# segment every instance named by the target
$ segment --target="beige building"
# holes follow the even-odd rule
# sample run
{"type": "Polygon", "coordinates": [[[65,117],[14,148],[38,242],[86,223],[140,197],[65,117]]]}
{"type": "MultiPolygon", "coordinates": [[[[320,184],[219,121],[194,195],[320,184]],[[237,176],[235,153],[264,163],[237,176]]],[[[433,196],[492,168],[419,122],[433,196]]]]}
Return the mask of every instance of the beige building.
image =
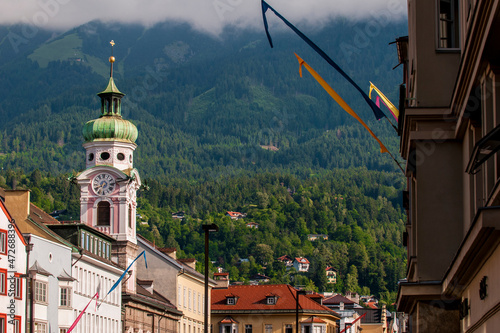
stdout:
{"type": "MultiPolygon", "coordinates": [[[[177,259],[175,249],[167,248],[158,248],[152,243],[141,236],[138,236],[138,245],[140,251],[145,251],[148,259],[148,269],[139,270],[138,275],[140,279],[150,280],[154,280],[156,290],[167,298],[182,312],[182,316],[179,320],[177,329],[179,333],[203,333],[204,324],[204,304],[205,300],[204,285],[204,275],[195,270],[196,261],[193,259],[177,259]]],[[[209,291],[216,286],[216,281],[209,279],[209,291]]]]}
{"type": "Polygon", "coordinates": [[[291,333],[296,332],[297,314],[300,333],[336,333],[338,329],[337,321],[341,318],[338,314],[317,301],[314,295],[303,295],[298,293],[296,289],[288,285],[250,285],[246,286],[229,286],[228,288],[212,289],[211,316],[212,333],[291,333]]]}
{"type": "Polygon", "coordinates": [[[405,204],[408,214],[407,229],[404,238],[408,253],[407,280],[400,283],[397,303],[398,311],[408,313],[408,332],[496,332],[500,326],[500,289],[497,282],[500,278],[500,180],[500,159],[497,153],[500,147],[500,77],[498,37],[500,26],[500,0],[447,0],[425,1],[408,0],[408,37],[397,39],[399,61],[404,64],[404,84],[400,91],[400,115],[399,119],[400,153],[407,162],[408,191],[405,195],[405,204]]]}

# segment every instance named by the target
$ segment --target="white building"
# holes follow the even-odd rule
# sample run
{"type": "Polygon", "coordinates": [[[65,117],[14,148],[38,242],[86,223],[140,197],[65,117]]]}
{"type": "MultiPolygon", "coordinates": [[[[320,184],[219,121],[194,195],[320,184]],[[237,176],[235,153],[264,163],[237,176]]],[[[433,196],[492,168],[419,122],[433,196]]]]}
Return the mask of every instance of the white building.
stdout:
{"type": "MultiPolygon", "coordinates": [[[[114,239],[84,224],[78,223],[51,224],[48,228],[78,247],[80,252],[72,252],[72,277],[74,281],[72,289],[69,285],[66,294],[67,299],[64,304],[60,304],[60,311],[73,311],[72,317],[76,318],[99,289],[99,307],[97,311],[94,302],[86,311],[73,332],[103,332],[116,333],[121,332],[121,284],[107,296],[106,294],[123,273],[124,269],[120,267],[111,261],[111,246],[114,239]]],[[[61,303],[64,297],[61,293],[61,303]]]]}
{"type": "Polygon", "coordinates": [[[297,271],[298,272],[308,272],[310,263],[308,259],[303,257],[297,257],[293,262],[293,266],[297,271]]]}

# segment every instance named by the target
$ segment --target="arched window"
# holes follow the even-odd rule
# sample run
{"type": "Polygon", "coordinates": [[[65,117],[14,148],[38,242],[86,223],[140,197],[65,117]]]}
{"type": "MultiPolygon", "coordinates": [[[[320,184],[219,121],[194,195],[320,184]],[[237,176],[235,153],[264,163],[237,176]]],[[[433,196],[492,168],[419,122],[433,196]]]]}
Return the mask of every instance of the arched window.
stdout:
{"type": "Polygon", "coordinates": [[[97,208],[97,225],[100,226],[109,226],[110,224],[110,203],[106,201],[102,201],[98,203],[97,208]]]}

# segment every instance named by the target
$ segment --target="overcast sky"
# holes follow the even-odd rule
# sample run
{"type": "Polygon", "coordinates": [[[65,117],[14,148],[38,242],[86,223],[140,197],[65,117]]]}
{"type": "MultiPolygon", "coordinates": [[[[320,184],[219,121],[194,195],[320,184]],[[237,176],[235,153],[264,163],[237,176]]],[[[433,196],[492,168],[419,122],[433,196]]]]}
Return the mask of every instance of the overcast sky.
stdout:
{"type": "MultiPolygon", "coordinates": [[[[167,20],[172,20],[189,23],[196,29],[214,34],[218,34],[224,26],[261,27],[262,23],[260,4],[260,0],[78,0],[0,0],[0,24],[29,23],[49,29],[65,30],[98,19],[105,21],[116,21],[124,23],[139,23],[147,26],[167,20]]],[[[318,25],[338,16],[350,17],[356,20],[375,17],[382,17],[384,22],[388,20],[400,20],[406,16],[406,0],[267,0],[268,4],[294,23],[318,25]]],[[[268,17],[273,25],[273,14],[269,13],[268,17]]]]}

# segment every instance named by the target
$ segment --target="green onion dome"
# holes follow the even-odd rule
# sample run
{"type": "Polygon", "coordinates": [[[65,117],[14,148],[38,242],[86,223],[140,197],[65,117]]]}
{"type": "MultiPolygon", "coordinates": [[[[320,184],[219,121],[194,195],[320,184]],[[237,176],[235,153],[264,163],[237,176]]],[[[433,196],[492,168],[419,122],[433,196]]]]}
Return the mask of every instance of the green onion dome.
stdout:
{"type": "Polygon", "coordinates": [[[138,131],[135,125],[119,116],[101,116],[100,118],[89,121],[83,126],[83,134],[85,142],[100,141],[118,141],[134,143],[137,139],[138,135],[138,131]]]}
{"type": "Polygon", "coordinates": [[[101,99],[101,115],[98,119],[92,120],[86,123],[83,128],[83,134],[85,142],[100,141],[118,141],[134,143],[137,139],[138,135],[138,131],[135,125],[121,117],[121,98],[125,95],[119,91],[115,84],[112,76],[111,75],[107,88],[98,94],[101,99]]]}

